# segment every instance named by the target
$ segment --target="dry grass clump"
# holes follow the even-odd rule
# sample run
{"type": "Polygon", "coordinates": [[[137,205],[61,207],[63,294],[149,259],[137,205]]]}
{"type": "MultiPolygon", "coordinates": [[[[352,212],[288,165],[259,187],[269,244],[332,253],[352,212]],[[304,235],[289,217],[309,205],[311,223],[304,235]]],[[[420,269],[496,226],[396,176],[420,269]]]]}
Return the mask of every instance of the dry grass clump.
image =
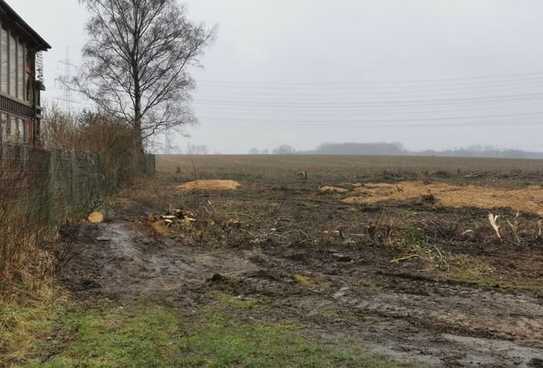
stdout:
{"type": "Polygon", "coordinates": [[[13,367],[26,366],[25,363],[36,354],[36,350],[43,339],[51,334],[56,316],[61,309],[61,305],[68,300],[65,295],[58,294],[55,289],[48,287],[42,287],[39,296],[33,294],[33,298],[18,298],[18,300],[6,300],[0,301],[0,367],[13,367]]]}
{"type": "Polygon", "coordinates": [[[206,191],[227,191],[234,190],[238,189],[241,185],[239,182],[231,180],[197,180],[182,184],[182,185],[176,188],[178,192],[206,191]]]}
{"type": "Polygon", "coordinates": [[[51,284],[54,268],[54,256],[42,245],[52,232],[48,231],[46,225],[38,222],[37,217],[38,210],[29,192],[24,195],[17,195],[18,187],[26,182],[27,176],[24,172],[14,172],[5,163],[0,161],[0,167],[3,171],[0,176],[0,294],[5,301],[7,295],[25,293],[32,294],[41,290],[43,286],[51,284]]]}
{"type": "Polygon", "coordinates": [[[539,186],[531,186],[520,189],[499,188],[486,186],[468,185],[463,186],[444,183],[432,183],[426,184],[420,181],[407,181],[394,184],[370,184],[354,189],[342,202],[350,204],[371,204],[392,201],[403,201],[416,199],[431,195],[440,204],[447,207],[459,208],[466,207],[475,207],[487,209],[508,208],[518,211],[543,215],[543,189],[539,186]]]}
{"type": "Polygon", "coordinates": [[[53,252],[44,247],[44,242],[49,233],[43,228],[29,221],[28,213],[20,207],[10,205],[0,199],[0,367],[10,367],[16,362],[23,362],[31,354],[42,334],[47,333],[52,318],[53,306],[56,296],[53,275],[55,268],[55,258],[53,252]]]}
{"type": "Polygon", "coordinates": [[[28,224],[22,224],[19,222],[12,222],[6,214],[0,209],[0,217],[6,216],[0,222],[0,226],[2,229],[0,236],[0,278],[2,281],[0,284],[0,296],[6,297],[10,295],[29,294],[39,293],[45,287],[49,287],[52,283],[54,268],[54,257],[50,252],[40,246],[46,234],[45,230],[38,229],[28,224]]]}

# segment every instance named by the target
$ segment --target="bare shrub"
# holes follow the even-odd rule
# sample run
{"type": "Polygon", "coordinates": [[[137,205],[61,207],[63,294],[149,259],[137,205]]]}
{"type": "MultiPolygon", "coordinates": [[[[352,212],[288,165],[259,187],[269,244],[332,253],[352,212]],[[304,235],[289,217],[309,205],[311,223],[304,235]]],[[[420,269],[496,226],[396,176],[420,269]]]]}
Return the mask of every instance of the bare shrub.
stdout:
{"type": "Polygon", "coordinates": [[[494,231],[495,237],[490,236],[484,232],[480,231],[481,233],[478,239],[483,243],[492,243],[498,241],[503,244],[515,246],[527,246],[539,244],[542,237],[543,229],[543,220],[535,220],[529,216],[523,215],[519,212],[514,215],[502,215],[500,216],[489,214],[490,228],[494,231]]]}
{"type": "Polygon", "coordinates": [[[106,114],[85,111],[76,115],[67,113],[54,106],[48,108],[44,118],[43,141],[47,149],[56,149],[94,153],[99,154],[108,179],[115,183],[120,183],[128,181],[138,173],[141,168],[136,157],[139,153],[136,147],[136,140],[134,131],[123,122],[106,114]]]}
{"type": "Polygon", "coordinates": [[[389,247],[393,246],[394,242],[393,236],[394,234],[394,219],[389,217],[387,213],[383,212],[380,216],[375,223],[371,223],[368,225],[367,232],[373,244],[373,245],[389,247]]]}
{"type": "Polygon", "coordinates": [[[41,135],[41,141],[46,149],[55,149],[74,150],[80,147],[83,143],[79,127],[79,123],[76,116],[63,111],[55,105],[53,105],[45,109],[43,120],[41,135]]]}
{"type": "MultiPolygon", "coordinates": [[[[43,183],[43,170],[47,170],[46,166],[41,167],[37,160],[30,160],[22,165],[21,160],[27,160],[17,154],[12,157],[0,157],[0,295],[17,295],[19,291],[32,294],[39,291],[44,284],[50,284],[54,271],[54,249],[47,250],[44,246],[50,238],[56,234],[56,229],[51,228],[50,213],[47,208],[49,202],[48,183],[43,183]]],[[[55,150],[96,153],[99,158],[99,164],[104,174],[104,181],[113,192],[120,183],[128,181],[140,173],[134,163],[135,147],[133,130],[125,124],[98,113],[86,112],[76,115],[66,113],[54,106],[47,110],[44,118],[42,142],[47,150],[55,150]]],[[[56,218],[54,223],[63,223],[67,218],[56,218]]],[[[40,149],[32,149],[32,155],[40,155],[40,149]]],[[[68,212],[57,216],[69,216],[68,212]]],[[[42,152],[45,156],[50,153],[42,152]]]]}

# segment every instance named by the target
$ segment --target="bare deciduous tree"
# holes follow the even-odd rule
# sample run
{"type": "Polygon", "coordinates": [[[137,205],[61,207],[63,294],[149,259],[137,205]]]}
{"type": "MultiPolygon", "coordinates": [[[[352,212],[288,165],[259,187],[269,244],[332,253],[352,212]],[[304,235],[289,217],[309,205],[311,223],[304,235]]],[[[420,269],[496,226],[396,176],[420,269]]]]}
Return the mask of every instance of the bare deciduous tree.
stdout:
{"type": "Polygon", "coordinates": [[[294,154],[296,153],[296,149],[294,147],[285,144],[278,147],[273,150],[273,154],[280,155],[289,155],[294,154]]]}
{"type": "Polygon", "coordinates": [[[189,105],[191,91],[194,87],[194,82],[189,73],[189,67],[199,65],[199,58],[215,33],[204,25],[192,23],[188,18],[185,9],[175,0],[80,0],[89,10],[91,17],[87,25],[87,30],[90,38],[83,50],[85,62],[80,75],[74,81],[78,89],[96,103],[97,107],[102,111],[125,121],[133,127],[138,146],[143,151],[144,141],[151,136],[169,129],[189,124],[195,121],[189,105]]]}
{"type": "Polygon", "coordinates": [[[188,144],[187,149],[187,154],[190,155],[207,155],[209,154],[209,150],[207,146],[205,145],[198,145],[188,144]]]}

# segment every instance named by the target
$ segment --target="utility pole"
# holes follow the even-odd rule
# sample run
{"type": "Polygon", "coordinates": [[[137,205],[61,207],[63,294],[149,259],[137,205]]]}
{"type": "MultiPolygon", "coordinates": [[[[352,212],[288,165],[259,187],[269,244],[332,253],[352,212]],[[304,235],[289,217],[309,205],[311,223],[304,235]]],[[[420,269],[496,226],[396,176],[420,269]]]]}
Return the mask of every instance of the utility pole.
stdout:
{"type": "Polygon", "coordinates": [[[70,58],[69,47],[67,47],[66,52],[65,59],[59,61],[58,63],[62,71],[60,75],[57,80],[61,87],[63,92],[63,98],[57,97],[56,100],[60,101],[64,104],[64,108],[67,113],[71,115],[73,111],[73,104],[77,102],[73,99],[72,90],[69,85],[69,83],[72,79],[74,74],[73,71],[77,70],[77,66],[72,63],[70,58]]]}

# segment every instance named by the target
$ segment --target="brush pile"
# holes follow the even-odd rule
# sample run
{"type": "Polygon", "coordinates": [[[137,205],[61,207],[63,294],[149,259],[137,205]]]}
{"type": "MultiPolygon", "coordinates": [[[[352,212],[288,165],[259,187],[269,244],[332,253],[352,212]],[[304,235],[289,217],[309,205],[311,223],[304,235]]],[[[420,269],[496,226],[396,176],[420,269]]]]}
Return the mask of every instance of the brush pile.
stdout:
{"type": "Polygon", "coordinates": [[[172,229],[177,229],[184,228],[191,225],[197,221],[196,216],[192,211],[185,210],[179,209],[169,209],[165,214],[161,215],[154,215],[149,218],[149,221],[154,231],[161,235],[169,235],[172,229]]]}

